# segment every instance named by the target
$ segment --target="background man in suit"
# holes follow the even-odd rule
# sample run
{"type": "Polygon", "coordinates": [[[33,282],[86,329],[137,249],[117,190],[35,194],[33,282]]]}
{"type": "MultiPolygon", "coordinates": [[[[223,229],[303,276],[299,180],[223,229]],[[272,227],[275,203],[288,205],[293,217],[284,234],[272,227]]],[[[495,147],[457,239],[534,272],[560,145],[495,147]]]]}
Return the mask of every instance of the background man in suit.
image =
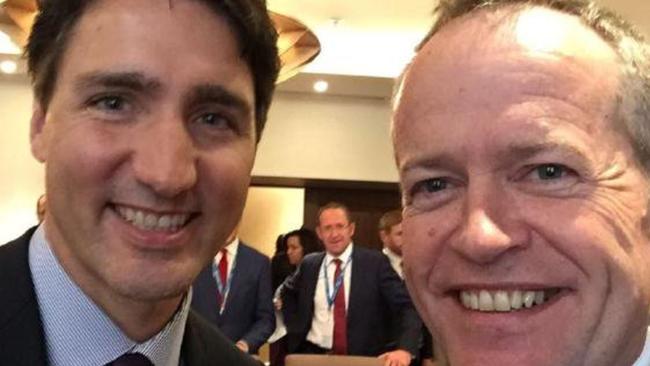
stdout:
{"type": "Polygon", "coordinates": [[[217,255],[214,259],[199,275],[193,286],[193,296],[192,307],[199,313],[214,324],[243,351],[253,354],[257,353],[260,346],[265,343],[275,328],[275,320],[271,280],[270,261],[268,257],[240,241],[235,230],[228,239],[228,243],[217,255]]]}
{"type": "Polygon", "coordinates": [[[594,4],[581,1],[550,1],[472,0],[442,2],[435,15],[438,21],[406,71],[396,99],[393,134],[405,209],[403,219],[405,276],[421,315],[436,339],[436,356],[449,365],[625,366],[650,364],[650,344],[647,333],[650,298],[650,173],[650,61],[648,47],[630,25],[594,4]]]}
{"type": "Polygon", "coordinates": [[[388,258],[392,267],[399,276],[401,278],[403,278],[402,257],[402,215],[401,210],[393,210],[388,212],[387,212],[381,217],[378,225],[379,235],[383,245],[382,251],[388,258]]]}
{"type": "Polygon", "coordinates": [[[261,1],[252,0],[214,1],[106,0],[43,1],[27,47],[29,67],[33,80],[35,99],[31,127],[32,155],[45,164],[47,207],[43,223],[15,241],[0,247],[0,365],[105,365],[136,357],[144,365],[213,365],[216,359],[225,365],[251,365],[256,364],[189,309],[188,289],[199,272],[214,256],[235,225],[243,208],[255,152],[278,70],[275,32],[261,1]]]}
{"type": "MultiPolygon", "coordinates": [[[[379,221],[378,225],[379,235],[384,247],[382,251],[388,258],[392,267],[403,281],[402,235],[402,210],[393,210],[383,214],[379,221]]],[[[422,343],[417,358],[412,364],[427,366],[434,365],[433,360],[433,349],[431,335],[423,325],[422,334],[422,343]]],[[[394,332],[399,332],[400,322],[393,322],[394,332]]]]}
{"type": "Polygon", "coordinates": [[[409,365],[412,357],[418,351],[420,322],[412,306],[405,286],[382,253],[361,247],[351,242],[355,227],[345,206],[339,203],[330,203],[320,208],[317,234],[324,244],[326,252],[313,253],[304,258],[295,274],[285,282],[283,294],[283,313],[288,334],[288,353],[325,353],[379,356],[385,361],[385,365],[409,365]],[[390,331],[390,319],[399,319],[402,325],[400,334],[394,340],[390,331]],[[397,346],[391,350],[386,347],[391,342],[397,346]]]}

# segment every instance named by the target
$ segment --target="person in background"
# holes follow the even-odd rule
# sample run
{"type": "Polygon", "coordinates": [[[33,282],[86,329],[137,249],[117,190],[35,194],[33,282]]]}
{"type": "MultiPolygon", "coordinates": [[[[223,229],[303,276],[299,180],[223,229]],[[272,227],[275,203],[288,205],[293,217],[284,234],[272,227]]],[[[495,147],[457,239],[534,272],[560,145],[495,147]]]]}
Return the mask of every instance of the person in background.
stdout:
{"type": "Polygon", "coordinates": [[[325,247],[325,251],[305,256],[298,269],[283,285],[282,298],[284,319],[287,327],[288,353],[330,353],[348,355],[379,356],[384,365],[408,366],[418,350],[421,324],[412,305],[403,282],[391,267],[387,258],[381,253],[352,243],[355,227],[348,210],[343,204],[332,202],[319,209],[317,233],[325,247]],[[391,334],[389,319],[399,319],[401,325],[399,334],[391,334]]]}
{"type": "Polygon", "coordinates": [[[385,213],[380,219],[378,225],[379,236],[383,244],[382,252],[387,256],[393,268],[398,275],[403,279],[402,258],[402,214],[401,210],[393,210],[385,213]]]}
{"type": "MultiPolygon", "coordinates": [[[[290,275],[295,270],[305,256],[322,250],[322,246],[317,236],[313,231],[305,228],[301,228],[290,232],[282,236],[286,249],[286,253],[291,270],[290,275]]],[[[275,291],[274,303],[276,310],[276,330],[272,339],[273,341],[270,346],[270,362],[271,366],[284,366],[284,359],[287,354],[286,329],[281,311],[282,309],[282,301],[280,297],[281,289],[275,291]]]]}
{"type": "Polygon", "coordinates": [[[404,272],[413,300],[434,338],[436,358],[444,365],[627,366],[650,366],[650,339],[648,326],[650,294],[650,47],[630,23],[593,2],[577,0],[442,0],[437,7],[434,26],[403,75],[395,97],[392,134],[403,199],[404,272]]]}
{"type": "Polygon", "coordinates": [[[293,273],[293,269],[291,265],[288,260],[286,252],[286,242],[284,238],[284,234],[279,234],[276,240],[275,252],[271,260],[272,286],[274,293],[278,287],[279,287],[289,274],[293,273]]]}
{"type": "Polygon", "coordinates": [[[25,48],[34,94],[30,131],[31,152],[44,165],[47,206],[42,223],[12,242],[0,246],[0,365],[24,366],[153,365],[158,366],[257,365],[256,361],[236,348],[221,333],[190,309],[192,282],[225,243],[242,213],[257,147],[263,129],[279,69],[275,32],[263,0],[50,0],[38,2],[40,8],[25,48]]]}
{"type": "Polygon", "coordinates": [[[260,346],[264,344],[275,329],[275,319],[272,300],[270,261],[265,255],[239,240],[237,227],[228,239],[228,244],[217,254],[212,262],[200,272],[193,286],[192,308],[216,326],[243,351],[252,354],[257,354],[260,346]]]}
{"type": "Polygon", "coordinates": [[[323,248],[316,234],[311,230],[302,227],[301,229],[295,230],[285,234],[284,239],[287,247],[286,251],[289,263],[294,271],[297,268],[305,256],[323,250],[323,248]]]}
{"type": "MultiPolygon", "coordinates": [[[[402,210],[393,210],[385,213],[380,219],[378,225],[379,235],[384,247],[382,251],[388,258],[393,268],[399,276],[403,279],[402,237],[402,210]]],[[[435,365],[433,358],[433,349],[431,335],[423,325],[422,334],[422,343],[417,358],[411,363],[415,365],[428,366],[435,365]]],[[[399,323],[395,322],[393,331],[398,332],[399,323]]]]}

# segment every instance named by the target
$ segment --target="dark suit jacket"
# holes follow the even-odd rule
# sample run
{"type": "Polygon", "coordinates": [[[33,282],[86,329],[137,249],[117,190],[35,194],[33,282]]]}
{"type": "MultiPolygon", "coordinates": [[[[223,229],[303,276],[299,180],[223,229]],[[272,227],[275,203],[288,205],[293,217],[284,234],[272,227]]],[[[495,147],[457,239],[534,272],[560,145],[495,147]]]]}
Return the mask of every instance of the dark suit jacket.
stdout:
{"type": "MultiPolygon", "coordinates": [[[[413,306],[403,282],[391,267],[387,258],[381,252],[368,249],[355,245],[353,248],[349,300],[347,315],[348,354],[354,355],[377,356],[389,350],[402,349],[409,351],[412,355],[416,355],[419,347],[421,323],[413,306]],[[393,318],[399,318],[401,328],[398,336],[392,335],[390,325],[393,318]]],[[[305,257],[296,272],[285,282],[282,294],[284,318],[288,334],[288,353],[299,352],[311,327],[314,307],[314,297],[318,278],[325,256],[324,252],[310,254],[305,257]]]]}
{"type": "Polygon", "coordinates": [[[275,329],[275,315],[272,300],[273,299],[269,258],[240,241],[235,258],[235,266],[231,272],[232,279],[224,310],[220,315],[217,303],[217,285],[212,273],[212,264],[206,267],[199,275],[194,284],[192,307],[200,314],[214,324],[229,338],[234,342],[241,339],[247,342],[250,353],[257,353],[260,346],[264,344],[275,329]]]}
{"type": "MultiPolygon", "coordinates": [[[[0,246],[0,366],[47,366],[47,358],[44,337],[39,310],[28,262],[28,243],[35,229],[34,227],[21,237],[7,244],[0,246]]],[[[227,365],[260,366],[253,359],[237,350],[224,336],[191,310],[187,322],[181,352],[184,366],[205,366],[219,364],[227,365]]]]}

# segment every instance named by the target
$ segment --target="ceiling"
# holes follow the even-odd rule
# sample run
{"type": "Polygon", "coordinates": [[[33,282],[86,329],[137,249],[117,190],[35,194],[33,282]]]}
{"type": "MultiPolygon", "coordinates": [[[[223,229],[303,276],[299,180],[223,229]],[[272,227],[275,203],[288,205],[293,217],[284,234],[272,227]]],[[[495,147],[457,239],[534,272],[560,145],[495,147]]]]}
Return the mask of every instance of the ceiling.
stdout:
{"type": "MultiPolygon", "coordinates": [[[[406,64],[412,57],[414,48],[426,33],[431,23],[431,14],[436,0],[266,0],[270,10],[293,17],[307,25],[319,38],[321,45],[321,54],[296,77],[280,85],[279,90],[298,92],[311,91],[312,82],[326,76],[330,84],[330,94],[359,95],[371,97],[388,97],[390,93],[391,79],[398,75],[406,64]],[[352,78],[343,76],[333,77],[327,74],[352,76],[352,78]]],[[[650,0],[597,0],[621,13],[625,17],[639,26],[644,33],[650,35],[650,0]]],[[[18,73],[24,75],[24,64],[19,62],[18,73]]],[[[0,75],[0,79],[7,79],[8,75],[0,75]]]]}
{"type": "MultiPolygon", "coordinates": [[[[321,53],[304,71],[310,73],[352,75],[380,77],[396,77],[412,56],[414,48],[426,33],[431,23],[431,13],[436,0],[267,0],[268,7],[274,11],[297,18],[315,32],[321,43],[322,48],[321,53]]],[[[616,10],[625,17],[638,25],[644,33],[650,35],[650,0],[599,0],[603,4],[616,10]]]]}

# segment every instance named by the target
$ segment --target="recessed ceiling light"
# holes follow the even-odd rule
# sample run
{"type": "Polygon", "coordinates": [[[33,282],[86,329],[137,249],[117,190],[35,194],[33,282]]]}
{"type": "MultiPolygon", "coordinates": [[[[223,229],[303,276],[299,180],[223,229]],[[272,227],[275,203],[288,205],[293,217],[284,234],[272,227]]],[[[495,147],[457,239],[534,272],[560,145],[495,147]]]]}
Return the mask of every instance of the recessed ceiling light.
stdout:
{"type": "Polygon", "coordinates": [[[0,53],[9,54],[13,54],[17,55],[21,53],[21,48],[16,45],[6,33],[0,30],[0,53]]]}
{"type": "Polygon", "coordinates": [[[323,80],[318,80],[320,81],[316,81],[313,86],[314,91],[318,92],[319,93],[323,93],[327,91],[329,86],[328,82],[323,80]]]}
{"type": "Polygon", "coordinates": [[[1,62],[0,63],[0,71],[6,74],[14,74],[17,70],[17,66],[16,62],[10,60],[6,60],[1,62]]]}

